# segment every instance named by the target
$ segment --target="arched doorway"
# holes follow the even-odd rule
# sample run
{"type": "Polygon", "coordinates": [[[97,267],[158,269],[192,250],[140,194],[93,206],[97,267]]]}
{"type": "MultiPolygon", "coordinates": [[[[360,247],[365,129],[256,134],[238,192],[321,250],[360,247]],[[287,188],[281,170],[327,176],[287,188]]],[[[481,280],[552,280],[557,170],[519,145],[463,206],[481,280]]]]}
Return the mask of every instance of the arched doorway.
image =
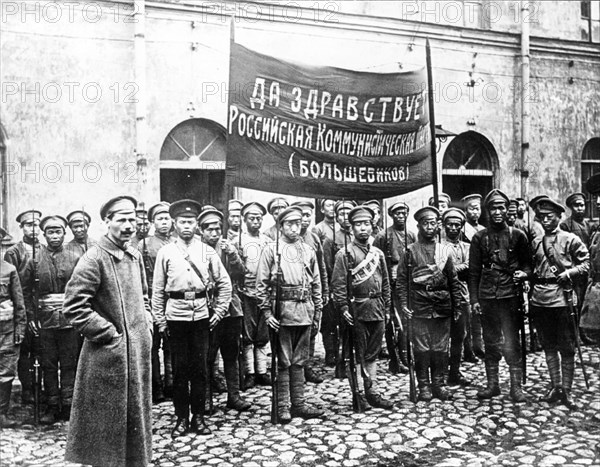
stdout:
{"type": "Polygon", "coordinates": [[[589,177],[600,172],[600,137],[594,137],[587,141],[582,151],[581,164],[581,181],[582,191],[587,195],[588,203],[587,213],[592,218],[598,218],[599,216],[595,197],[591,196],[585,189],[585,183],[589,177]]]}
{"type": "Polygon", "coordinates": [[[485,136],[473,131],[468,131],[455,137],[448,146],[444,154],[442,165],[442,181],[443,191],[450,195],[451,199],[456,202],[468,194],[478,193],[484,196],[495,186],[495,175],[498,162],[497,154],[492,144],[485,136]]]}
{"type": "Polygon", "coordinates": [[[180,199],[187,198],[193,199],[203,204],[210,204],[221,210],[225,208],[229,193],[224,193],[225,177],[226,149],[225,145],[226,129],[214,121],[200,118],[193,118],[184,121],[175,126],[169,133],[163,143],[160,154],[160,185],[161,199],[170,202],[180,199]]]}

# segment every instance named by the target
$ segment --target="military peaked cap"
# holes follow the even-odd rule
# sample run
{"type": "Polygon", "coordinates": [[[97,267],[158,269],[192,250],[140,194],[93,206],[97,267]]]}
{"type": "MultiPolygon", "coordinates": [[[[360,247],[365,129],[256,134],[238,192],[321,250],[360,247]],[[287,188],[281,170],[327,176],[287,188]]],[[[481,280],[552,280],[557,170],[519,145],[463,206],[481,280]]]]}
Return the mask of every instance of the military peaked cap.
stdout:
{"type": "Polygon", "coordinates": [[[148,219],[152,222],[153,222],[156,215],[163,213],[169,213],[170,203],[162,201],[152,206],[148,211],[148,219]]]}
{"type": "Polygon", "coordinates": [[[598,195],[600,192],[600,173],[599,173],[590,177],[585,183],[585,190],[594,195],[598,195]]]}
{"type": "Polygon", "coordinates": [[[194,200],[188,199],[184,199],[173,202],[169,208],[169,213],[172,218],[183,217],[192,217],[197,218],[201,211],[202,207],[200,203],[194,200]]]}
{"type": "Polygon", "coordinates": [[[465,206],[469,205],[472,202],[476,201],[480,203],[481,203],[482,197],[480,194],[469,194],[461,199],[462,204],[465,206]]]}
{"type": "Polygon", "coordinates": [[[42,217],[42,213],[40,211],[34,210],[30,210],[20,213],[16,218],[16,222],[20,224],[22,224],[26,222],[30,222],[36,219],[38,219],[38,220],[42,217]]]}
{"type": "Polygon", "coordinates": [[[314,204],[311,202],[307,200],[303,201],[299,201],[292,203],[292,206],[297,206],[301,208],[302,209],[309,209],[314,210],[314,204]]]}
{"type": "Polygon", "coordinates": [[[198,219],[198,224],[200,225],[213,223],[218,222],[222,222],[224,216],[220,211],[214,208],[210,208],[208,209],[203,209],[201,213],[199,214],[198,219]]]}
{"type": "Polygon", "coordinates": [[[545,198],[537,202],[536,208],[537,213],[543,213],[554,212],[560,214],[565,213],[565,208],[560,204],[549,198],[545,198]]]}
{"type": "Polygon", "coordinates": [[[421,208],[414,213],[414,218],[418,223],[423,218],[429,215],[433,215],[434,217],[439,218],[440,214],[439,210],[436,207],[432,206],[426,206],[421,208]]]}
{"type": "Polygon", "coordinates": [[[40,228],[43,232],[48,228],[54,228],[58,227],[63,229],[65,231],[68,224],[67,220],[63,217],[59,215],[51,215],[43,218],[40,223],[40,228]]]}
{"type": "Polygon", "coordinates": [[[395,211],[401,209],[407,210],[406,211],[407,215],[409,211],[409,207],[408,206],[405,202],[399,201],[395,203],[394,203],[389,207],[387,212],[391,217],[395,211]]]}
{"type": "Polygon", "coordinates": [[[282,207],[286,208],[289,206],[289,202],[284,198],[280,197],[275,197],[268,202],[267,206],[267,210],[271,215],[273,210],[274,209],[278,207],[282,207]]]}
{"type": "Polygon", "coordinates": [[[241,211],[243,204],[240,200],[234,199],[228,201],[228,211],[230,214],[241,211]]]}
{"type": "Polygon", "coordinates": [[[357,206],[356,202],[352,200],[340,200],[335,203],[335,205],[334,209],[336,213],[337,214],[340,209],[351,209],[357,206]]]}
{"type": "Polygon", "coordinates": [[[460,209],[452,207],[452,208],[447,209],[442,215],[442,221],[444,222],[449,218],[454,218],[459,219],[463,224],[466,220],[466,217],[464,212],[460,209]]]}
{"type": "Polygon", "coordinates": [[[86,212],[82,210],[75,210],[68,214],[66,218],[68,222],[69,226],[70,224],[76,221],[82,221],[87,224],[89,225],[91,222],[91,216],[86,212]]]}
{"type": "Polygon", "coordinates": [[[545,195],[540,195],[536,196],[529,201],[529,207],[534,210],[536,209],[536,206],[539,201],[543,199],[549,199],[549,197],[548,196],[544,194],[545,195]]]}
{"type": "Polygon", "coordinates": [[[348,214],[348,222],[353,223],[363,221],[371,221],[375,218],[375,213],[371,207],[364,205],[353,207],[348,214]]]}
{"type": "MultiPolygon", "coordinates": [[[[447,203],[448,205],[451,201],[451,197],[448,194],[444,193],[439,193],[438,196],[439,200],[445,200],[447,203]]],[[[435,201],[435,200],[434,196],[433,196],[429,198],[429,200],[428,204],[432,207],[435,201]]]]}
{"type": "Polygon", "coordinates": [[[259,214],[263,216],[265,215],[267,211],[264,206],[257,202],[251,202],[244,205],[241,210],[241,216],[245,216],[250,213],[259,214]]]}
{"type": "Polygon", "coordinates": [[[286,208],[281,212],[279,214],[276,221],[278,225],[282,225],[281,224],[286,221],[302,220],[302,211],[301,206],[293,205],[286,208]]]}
{"type": "Polygon", "coordinates": [[[119,211],[135,211],[138,203],[136,199],[131,196],[127,195],[121,195],[116,197],[112,198],[102,205],[100,209],[100,213],[101,219],[104,219],[119,211]]]}
{"type": "Polygon", "coordinates": [[[510,201],[508,197],[505,193],[498,189],[493,189],[485,196],[484,203],[487,208],[490,204],[499,203],[504,203],[507,208],[510,201]]]}
{"type": "Polygon", "coordinates": [[[585,203],[586,199],[584,193],[578,192],[576,192],[567,197],[565,202],[567,206],[571,207],[573,203],[580,199],[585,203]]]}

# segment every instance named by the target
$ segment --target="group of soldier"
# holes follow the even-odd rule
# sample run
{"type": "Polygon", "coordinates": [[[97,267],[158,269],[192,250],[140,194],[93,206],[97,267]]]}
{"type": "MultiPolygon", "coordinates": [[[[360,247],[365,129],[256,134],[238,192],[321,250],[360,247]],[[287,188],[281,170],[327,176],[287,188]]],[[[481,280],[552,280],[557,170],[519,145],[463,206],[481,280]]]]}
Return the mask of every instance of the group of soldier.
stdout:
{"type": "MultiPolygon", "coordinates": [[[[496,188],[484,197],[474,193],[455,203],[443,193],[413,214],[418,232],[408,230],[409,205],[401,201],[388,205],[389,225],[378,201],[320,200],[319,207],[324,219],[311,229],[315,207],[309,200],[292,203],[278,196],[266,205],[229,200],[227,213],[191,200],[157,203],[147,210],[130,196],[115,197],[103,206],[101,219],[112,219],[113,214],[135,209],[137,232],[112,252],[117,259],[136,248],[143,265],[141,294],[146,293],[153,321],[151,375],[152,401],[159,402],[172,397],[176,419],[172,431],[173,438],[187,433],[210,434],[205,417],[213,413],[212,391],[227,392],[227,408],[239,411],[252,409],[241,393],[256,385],[273,386],[274,420],[287,424],[293,417],[316,418],[325,412],[305,400],[305,382],[322,383],[324,373],[314,358],[316,337],[321,332],[326,366],[335,367],[335,376],[350,379],[355,410],[373,407],[392,409],[395,403],[383,396],[377,385],[377,361],[387,352],[391,373],[409,373],[416,381],[414,400],[451,399],[451,386],[471,384],[460,372],[462,361],[484,361],[488,385],[477,393],[477,398],[488,399],[500,395],[499,362],[504,356],[510,372],[510,397],[516,404],[528,401],[521,384],[524,376],[523,320],[526,309],[545,353],[551,384],[539,399],[577,407],[572,391],[580,326],[587,339],[598,339],[600,314],[596,304],[600,289],[599,236],[585,216],[585,194],[574,193],[565,200],[572,214],[561,224],[564,206],[544,195],[530,200],[531,216],[524,199],[513,200],[496,188]],[[267,213],[276,221],[271,229],[261,230],[267,213]],[[224,385],[219,374],[218,352],[223,361],[224,385]],[[483,211],[487,219],[486,227],[478,223],[483,211]]],[[[86,279],[84,272],[68,286],[78,263],[108,249],[110,235],[96,242],[87,235],[92,216],[82,210],[47,217],[33,208],[16,217],[24,237],[6,252],[0,275],[0,426],[14,426],[8,407],[15,372],[21,381],[23,404],[38,403],[31,368],[39,366],[43,375],[45,407],[39,422],[49,424],[70,417],[79,355],[97,318],[90,314],[84,323],[75,312],[78,297],[88,291],[76,286],[86,279]],[[68,227],[75,238],[65,244],[68,227]]],[[[600,194],[600,177],[588,180],[587,191],[600,194]]],[[[104,327],[88,339],[94,343],[111,341],[102,337],[104,327]]],[[[99,295],[91,299],[90,313],[100,313],[99,295]]]]}

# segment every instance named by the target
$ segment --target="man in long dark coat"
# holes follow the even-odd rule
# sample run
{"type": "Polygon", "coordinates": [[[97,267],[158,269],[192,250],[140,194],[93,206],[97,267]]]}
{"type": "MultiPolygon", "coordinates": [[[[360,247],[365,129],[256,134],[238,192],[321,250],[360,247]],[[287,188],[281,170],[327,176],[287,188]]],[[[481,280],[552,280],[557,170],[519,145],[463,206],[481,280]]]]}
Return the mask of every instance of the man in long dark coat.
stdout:
{"type": "Polygon", "coordinates": [[[141,254],[127,243],[135,232],[136,221],[135,210],[137,203],[133,197],[119,196],[108,201],[100,210],[101,218],[108,224],[108,232],[80,259],[65,290],[64,315],[84,338],[78,366],[65,457],[67,462],[108,466],[146,466],[150,461],[152,452],[151,373],[152,319],[149,306],[144,268],[141,254]]]}

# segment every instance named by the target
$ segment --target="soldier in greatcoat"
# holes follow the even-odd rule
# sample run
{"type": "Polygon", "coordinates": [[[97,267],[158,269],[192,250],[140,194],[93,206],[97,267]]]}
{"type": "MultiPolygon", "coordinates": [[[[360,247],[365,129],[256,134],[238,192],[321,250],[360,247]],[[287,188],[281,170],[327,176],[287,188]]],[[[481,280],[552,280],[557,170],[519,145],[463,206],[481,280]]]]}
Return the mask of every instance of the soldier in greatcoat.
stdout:
{"type": "Polygon", "coordinates": [[[269,325],[275,332],[278,350],[277,360],[278,366],[278,416],[281,423],[288,423],[293,416],[308,419],[323,416],[323,411],[308,404],[305,399],[304,384],[304,367],[309,356],[311,330],[315,314],[321,312],[322,305],[321,294],[321,282],[317,257],[315,251],[300,239],[302,211],[298,206],[292,206],[281,211],[276,222],[280,232],[280,241],[270,242],[262,252],[257,269],[257,297],[260,309],[269,325]],[[276,297],[279,293],[280,300],[279,310],[275,309],[276,297]]]}
{"type": "Polygon", "coordinates": [[[269,201],[266,207],[268,213],[271,215],[275,222],[276,223],[263,233],[272,240],[275,240],[277,233],[277,219],[280,212],[281,212],[289,206],[289,202],[285,198],[279,197],[275,197],[269,201]]]}
{"type": "Polygon", "coordinates": [[[331,286],[334,299],[346,326],[351,326],[349,332],[353,333],[357,362],[357,374],[361,379],[363,367],[367,376],[363,378],[366,401],[370,406],[388,409],[393,408],[393,402],[381,396],[377,389],[377,359],[381,350],[386,320],[390,319],[391,291],[387,269],[383,252],[371,244],[370,239],[374,214],[372,210],[365,206],[356,206],[347,214],[354,239],[336,254],[331,286]]]}
{"type": "Polygon", "coordinates": [[[418,400],[429,402],[434,397],[444,401],[452,397],[445,384],[444,379],[448,366],[449,339],[452,319],[458,320],[460,313],[461,296],[456,270],[448,249],[437,242],[437,231],[439,223],[439,211],[434,206],[420,208],[414,215],[419,230],[416,242],[410,245],[399,263],[396,289],[404,314],[412,321],[415,368],[419,389],[418,400]]]}
{"type": "Polygon", "coordinates": [[[473,313],[480,313],[485,347],[485,364],[487,380],[487,387],[476,394],[479,399],[488,399],[500,395],[499,376],[499,362],[503,355],[509,366],[511,387],[510,396],[514,402],[527,402],[521,386],[522,374],[521,347],[519,339],[519,320],[523,318],[519,314],[519,284],[527,278],[531,271],[527,238],[521,230],[507,225],[506,220],[509,198],[498,189],[494,189],[485,197],[484,204],[488,213],[489,227],[476,233],[472,239],[469,255],[469,288],[471,305],[473,313]]]}
{"type": "Polygon", "coordinates": [[[589,269],[589,253],[583,241],[576,235],[559,228],[560,217],[565,208],[551,199],[544,199],[537,204],[536,211],[545,232],[545,236],[534,238],[531,246],[533,261],[533,287],[530,310],[533,322],[540,335],[551,382],[551,387],[541,400],[549,403],[561,400],[566,405],[571,408],[575,407],[571,394],[575,365],[575,340],[576,336],[574,325],[578,326],[573,303],[573,286],[589,269]]]}
{"type": "Polygon", "coordinates": [[[100,210],[101,219],[107,224],[107,234],[98,240],[79,261],[65,290],[64,315],[84,338],[77,369],[73,403],[68,433],[65,459],[69,462],[93,465],[147,466],[152,455],[151,354],[153,322],[147,295],[145,273],[142,258],[139,252],[127,244],[135,231],[135,214],[136,200],[129,196],[118,196],[105,203],[100,210]]]}
{"type": "Polygon", "coordinates": [[[462,198],[461,201],[466,217],[466,221],[464,225],[464,234],[468,242],[470,242],[474,234],[485,227],[478,222],[481,216],[481,204],[482,196],[479,194],[471,194],[462,198]]]}

